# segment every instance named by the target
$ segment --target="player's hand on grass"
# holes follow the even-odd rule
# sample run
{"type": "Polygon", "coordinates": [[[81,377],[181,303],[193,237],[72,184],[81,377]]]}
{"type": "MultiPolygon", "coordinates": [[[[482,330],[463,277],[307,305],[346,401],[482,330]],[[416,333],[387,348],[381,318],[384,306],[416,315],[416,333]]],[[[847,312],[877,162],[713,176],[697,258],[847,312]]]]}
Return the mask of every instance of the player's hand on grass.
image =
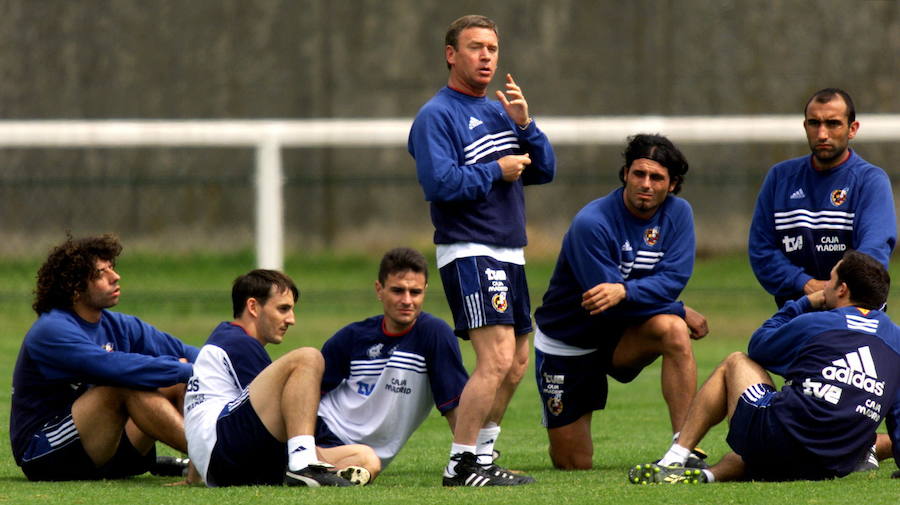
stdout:
{"type": "Polygon", "coordinates": [[[191,461],[188,465],[187,473],[184,479],[176,482],[163,484],[163,486],[168,487],[180,486],[189,485],[198,485],[203,483],[199,473],[191,461]]]}
{"type": "Polygon", "coordinates": [[[701,314],[687,305],[684,305],[685,315],[684,320],[688,327],[690,334],[690,338],[695,339],[700,339],[708,335],[709,331],[707,319],[701,314]]]}
{"type": "Polygon", "coordinates": [[[618,283],[601,283],[591,288],[583,294],[582,307],[589,311],[591,315],[596,315],[620,303],[626,296],[626,290],[624,284],[618,283]]]}

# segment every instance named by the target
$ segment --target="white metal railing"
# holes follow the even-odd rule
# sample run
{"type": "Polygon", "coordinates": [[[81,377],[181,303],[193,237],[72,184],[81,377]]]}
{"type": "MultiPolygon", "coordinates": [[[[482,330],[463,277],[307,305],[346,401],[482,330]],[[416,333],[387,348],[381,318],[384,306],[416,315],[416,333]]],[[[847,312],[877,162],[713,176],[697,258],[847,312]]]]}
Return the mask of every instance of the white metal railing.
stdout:
{"type": "MultiPolygon", "coordinates": [[[[166,147],[246,147],[256,149],[256,249],[258,267],[279,269],[283,267],[283,182],[281,149],[287,147],[405,147],[411,119],[397,119],[227,120],[40,120],[0,121],[0,148],[123,147],[151,146],[166,147]]],[[[615,116],[593,117],[537,117],[538,123],[554,145],[620,145],[627,136],[640,132],[663,133],[678,143],[730,143],[795,142],[804,141],[801,115],[738,116],[615,116]]],[[[857,139],[866,142],[900,141],[900,114],[875,114],[859,116],[861,126],[857,139]]]]}

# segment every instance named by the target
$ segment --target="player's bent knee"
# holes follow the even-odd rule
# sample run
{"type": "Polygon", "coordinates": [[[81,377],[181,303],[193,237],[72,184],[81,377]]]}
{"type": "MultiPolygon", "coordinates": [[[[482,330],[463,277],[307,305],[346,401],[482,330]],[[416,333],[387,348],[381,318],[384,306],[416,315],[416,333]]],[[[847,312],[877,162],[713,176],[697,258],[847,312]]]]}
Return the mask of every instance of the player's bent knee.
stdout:
{"type": "Polygon", "coordinates": [[[692,353],[692,343],[688,329],[683,319],[671,315],[660,327],[660,340],[664,348],[670,352],[678,352],[688,354],[692,353]]]}
{"type": "Polygon", "coordinates": [[[72,406],[72,412],[76,425],[85,420],[93,418],[98,415],[121,417],[123,424],[128,415],[124,408],[130,395],[139,391],[113,386],[94,386],[76,400],[72,406]]]}
{"type": "Polygon", "coordinates": [[[738,362],[745,361],[749,358],[747,354],[741,351],[734,351],[727,356],[723,362],[728,363],[733,363],[738,362]]]}
{"type": "Polygon", "coordinates": [[[113,386],[93,386],[85,396],[89,393],[92,397],[98,401],[113,403],[114,402],[121,402],[130,395],[139,391],[126,388],[113,386]]]}
{"type": "Polygon", "coordinates": [[[324,370],[325,365],[323,356],[319,350],[311,347],[302,347],[291,351],[285,355],[296,366],[301,366],[305,368],[312,368],[324,370]]]}
{"type": "Polygon", "coordinates": [[[726,373],[730,373],[736,370],[745,369],[749,365],[751,366],[755,364],[746,353],[740,351],[736,351],[729,354],[723,361],[721,367],[724,369],[726,373]]]}
{"type": "Polygon", "coordinates": [[[734,351],[727,356],[722,362],[722,366],[727,369],[733,369],[736,367],[744,366],[750,359],[748,355],[741,351],[734,351]]]}
{"type": "Polygon", "coordinates": [[[565,470],[583,470],[592,468],[593,446],[590,434],[590,414],[586,414],[575,421],[564,426],[548,429],[549,449],[550,458],[555,468],[565,470]]]}
{"type": "Polygon", "coordinates": [[[174,404],[180,404],[183,402],[186,391],[187,383],[179,383],[174,385],[166,387],[158,388],[158,392],[164,396],[168,401],[174,404]]]}
{"type": "Polygon", "coordinates": [[[560,450],[551,445],[549,452],[554,468],[561,470],[588,470],[592,468],[592,460],[593,450],[591,449],[586,451],[582,449],[560,450]]]}

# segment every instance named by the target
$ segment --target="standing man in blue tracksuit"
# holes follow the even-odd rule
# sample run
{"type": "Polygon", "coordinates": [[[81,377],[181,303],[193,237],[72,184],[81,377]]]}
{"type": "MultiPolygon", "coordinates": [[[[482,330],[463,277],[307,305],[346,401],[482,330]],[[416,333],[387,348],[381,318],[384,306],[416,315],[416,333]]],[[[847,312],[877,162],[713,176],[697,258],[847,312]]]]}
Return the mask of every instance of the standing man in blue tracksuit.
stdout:
{"type": "Polygon", "coordinates": [[[52,251],[38,272],[33,308],[39,317],[24,338],[14,370],[10,431],[14,459],[29,480],[79,480],[119,478],[146,472],[155,462],[155,440],[159,440],[180,451],[187,452],[181,404],[198,350],[132,316],[107,310],[118,303],[121,292],[115,261],[123,249],[116,237],[108,235],[67,240],[52,251]]]}
{"type": "Polygon", "coordinates": [[[854,249],[872,256],[886,266],[896,242],[896,220],[890,180],[882,169],[867,162],[848,146],[860,128],[851,96],[841,89],[828,88],[816,92],[806,104],[804,127],[812,154],[782,162],[771,168],[759,193],[750,231],[748,248],[751,266],[761,285],[774,297],[779,308],[786,302],[823,289],[831,269],[847,249],[854,249]]]}
{"type": "Polygon", "coordinates": [[[509,73],[506,77],[505,92],[496,91],[497,101],[487,99],[487,89],[496,72],[499,53],[498,26],[485,16],[469,15],[453,21],[446,34],[444,51],[449,73],[448,84],[421,108],[410,131],[408,148],[416,163],[418,179],[430,204],[438,266],[459,338],[471,339],[478,361],[461,397],[450,460],[444,472],[444,485],[505,485],[527,483],[534,479],[497,471],[492,462],[493,445],[500,431],[499,423],[528,363],[528,335],[532,330],[530,307],[524,269],[525,226],[524,185],[549,183],[555,175],[555,157],[548,140],[533,121],[522,90],[509,73]]]}

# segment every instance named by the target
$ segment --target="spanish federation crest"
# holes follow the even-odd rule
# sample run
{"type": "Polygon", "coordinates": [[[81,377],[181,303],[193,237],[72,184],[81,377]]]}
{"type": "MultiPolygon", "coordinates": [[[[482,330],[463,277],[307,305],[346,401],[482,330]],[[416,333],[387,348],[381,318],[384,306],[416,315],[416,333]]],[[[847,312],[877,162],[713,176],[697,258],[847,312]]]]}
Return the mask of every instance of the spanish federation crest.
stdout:
{"type": "Polygon", "coordinates": [[[375,359],[381,356],[382,351],[384,344],[380,343],[370,347],[367,351],[367,356],[371,359],[375,359]]]}
{"type": "Polygon", "coordinates": [[[506,297],[506,292],[499,292],[494,294],[492,298],[492,305],[495,310],[500,313],[504,313],[508,307],[508,301],[506,297]]]}
{"type": "Polygon", "coordinates": [[[658,242],[659,236],[659,227],[648,228],[644,233],[643,238],[645,243],[649,246],[654,246],[658,242]]]}
{"type": "Polygon", "coordinates": [[[847,198],[848,188],[844,188],[842,189],[836,189],[831,192],[831,203],[835,206],[839,206],[846,202],[847,198]]]}
{"type": "Polygon", "coordinates": [[[548,410],[552,415],[557,416],[562,413],[563,409],[563,403],[560,397],[552,397],[547,400],[547,404],[548,410]]]}

